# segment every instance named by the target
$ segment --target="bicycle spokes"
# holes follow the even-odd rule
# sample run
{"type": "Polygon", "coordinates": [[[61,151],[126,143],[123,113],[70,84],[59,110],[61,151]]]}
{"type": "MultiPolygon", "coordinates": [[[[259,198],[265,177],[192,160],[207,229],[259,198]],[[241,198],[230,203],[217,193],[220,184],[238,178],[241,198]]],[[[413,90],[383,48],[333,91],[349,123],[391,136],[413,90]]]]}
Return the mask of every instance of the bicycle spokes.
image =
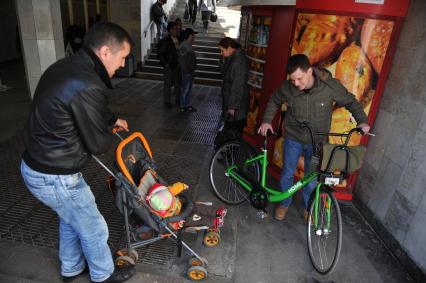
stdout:
{"type": "Polygon", "coordinates": [[[309,210],[307,235],[308,233],[308,244],[309,254],[314,267],[319,272],[323,274],[331,272],[337,263],[341,247],[341,216],[338,204],[331,192],[326,190],[321,190],[321,192],[317,192],[314,203],[309,210]]]}

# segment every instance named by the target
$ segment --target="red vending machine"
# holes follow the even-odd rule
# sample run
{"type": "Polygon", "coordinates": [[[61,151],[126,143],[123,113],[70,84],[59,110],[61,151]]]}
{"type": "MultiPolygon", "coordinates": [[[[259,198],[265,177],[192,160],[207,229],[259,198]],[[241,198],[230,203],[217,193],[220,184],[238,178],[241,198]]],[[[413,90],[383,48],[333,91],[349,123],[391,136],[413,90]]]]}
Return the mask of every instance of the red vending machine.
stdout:
{"type": "MultiPolygon", "coordinates": [[[[409,6],[409,0],[395,0],[391,1],[379,0],[307,0],[285,1],[286,5],[277,5],[277,1],[268,0],[262,1],[242,1],[242,14],[239,40],[246,53],[250,63],[250,75],[247,83],[250,87],[250,108],[244,133],[244,139],[258,146],[262,144],[262,137],[255,135],[255,129],[260,125],[266,105],[270,97],[286,78],[286,65],[289,57],[294,54],[302,53],[308,56],[313,65],[327,69],[354,95],[362,105],[371,125],[373,124],[389,71],[402,25],[409,6]]],[[[343,132],[353,128],[356,124],[350,113],[344,108],[337,108],[333,111],[331,132],[343,132]]],[[[282,135],[269,144],[271,176],[279,177],[282,165],[282,147],[283,139],[282,135]]],[[[351,200],[357,173],[350,176],[336,191],[336,197],[340,199],[351,200]]],[[[351,145],[368,143],[367,137],[357,136],[351,139],[351,145]]],[[[303,157],[299,160],[295,175],[297,179],[303,176],[303,157]]],[[[273,122],[274,126],[282,133],[282,121],[278,113],[273,122]]],[[[330,143],[338,143],[341,141],[331,138],[330,143]]]]}

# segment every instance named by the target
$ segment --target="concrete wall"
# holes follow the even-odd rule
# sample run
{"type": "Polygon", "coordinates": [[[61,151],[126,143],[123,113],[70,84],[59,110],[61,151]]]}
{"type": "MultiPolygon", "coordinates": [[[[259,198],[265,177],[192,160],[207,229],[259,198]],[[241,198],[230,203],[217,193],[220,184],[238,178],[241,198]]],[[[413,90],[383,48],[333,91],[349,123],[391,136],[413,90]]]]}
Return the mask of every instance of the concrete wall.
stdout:
{"type": "Polygon", "coordinates": [[[17,13],[21,36],[22,49],[23,51],[27,81],[31,95],[33,97],[35,89],[42,74],[51,64],[64,57],[64,44],[63,39],[60,6],[59,1],[55,0],[16,0],[17,13]]]}
{"type": "Polygon", "coordinates": [[[373,130],[377,136],[370,139],[364,165],[360,173],[355,191],[356,196],[367,209],[377,223],[399,243],[405,253],[426,273],[426,110],[426,70],[425,66],[426,58],[426,0],[411,0],[410,7],[397,45],[397,49],[383,95],[373,130]]]}
{"type": "Polygon", "coordinates": [[[15,59],[21,56],[17,51],[16,30],[18,23],[17,19],[17,15],[15,7],[15,0],[1,0],[0,19],[0,55],[0,63],[6,61],[15,59]]]}
{"type": "Polygon", "coordinates": [[[141,55],[141,24],[140,26],[141,16],[140,12],[141,8],[141,0],[114,0],[109,2],[110,4],[110,21],[120,25],[127,30],[130,34],[134,42],[134,46],[132,52],[135,57],[135,61],[140,61],[141,55]]]}

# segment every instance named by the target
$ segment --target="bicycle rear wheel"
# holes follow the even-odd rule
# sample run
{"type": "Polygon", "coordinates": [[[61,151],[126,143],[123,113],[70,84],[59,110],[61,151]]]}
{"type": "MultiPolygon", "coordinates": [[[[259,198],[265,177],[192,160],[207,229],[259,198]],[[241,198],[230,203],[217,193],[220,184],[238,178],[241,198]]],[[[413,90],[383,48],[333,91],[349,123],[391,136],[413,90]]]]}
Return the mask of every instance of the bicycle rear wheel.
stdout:
{"type": "Polygon", "coordinates": [[[254,180],[258,182],[260,181],[260,163],[256,161],[250,164],[244,164],[244,161],[257,155],[256,150],[248,144],[242,141],[233,141],[226,143],[217,150],[214,154],[210,164],[209,174],[211,186],[212,186],[213,190],[220,200],[228,204],[239,204],[248,199],[249,192],[231,177],[225,175],[226,169],[233,165],[238,164],[240,168],[254,180]]]}
{"type": "Polygon", "coordinates": [[[313,200],[310,204],[307,231],[307,236],[308,248],[310,259],[315,269],[322,274],[327,274],[333,271],[339,259],[342,242],[342,222],[340,209],[337,201],[332,193],[330,188],[324,186],[320,188],[320,195],[318,203],[318,220],[317,225],[314,224],[315,198],[315,190],[312,194],[313,200]]]}

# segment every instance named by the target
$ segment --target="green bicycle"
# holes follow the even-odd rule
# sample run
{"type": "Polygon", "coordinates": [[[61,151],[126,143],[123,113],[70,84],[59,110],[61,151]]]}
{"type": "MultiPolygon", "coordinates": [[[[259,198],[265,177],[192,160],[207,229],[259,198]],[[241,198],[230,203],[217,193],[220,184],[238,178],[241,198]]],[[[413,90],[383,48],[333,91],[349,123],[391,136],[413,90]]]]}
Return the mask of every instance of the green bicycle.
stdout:
{"type": "Polygon", "coordinates": [[[309,130],[314,150],[311,167],[313,172],[307,175],[284,192],[270,188],[266,184],[268,163],[267,158],[267,138],[265,136],[264,147],[259,155],[255,148],[241,140],[230,141],[221,146],[214,154],[210,163],[209,174],[211,185],[216,195],[224,202],[231,205],[240,204],[245,201],[249,201],[253,207],[260,209],[261,213],[266,212],[266,207],[269,202],[276,203],[290,197],[300,189],[313,181],[319,181],[312,193],[309,202],[307,226],[307,240],[309,256],[314,267],[320,274],[327,274],[333,271],[339,259],[342,242],[342,220],[339,205],[333,194],[333,186],[343,181],[348,172],[349,148],[348,143],[353,132],[358,132],[363,134],[361,129],[355,128],[346,133],[314,133],[307,123],[302,123],[301,126],[309,130]],[[335,146],[324,170],[319,169],[321,147],[315,143],[314,135],[338,136],[345,139],[343,144],[335,146]],[[338,176],[330,170],[332,161],[339,151],[343,151],[346,158],[345,167],[338,176]]]}

